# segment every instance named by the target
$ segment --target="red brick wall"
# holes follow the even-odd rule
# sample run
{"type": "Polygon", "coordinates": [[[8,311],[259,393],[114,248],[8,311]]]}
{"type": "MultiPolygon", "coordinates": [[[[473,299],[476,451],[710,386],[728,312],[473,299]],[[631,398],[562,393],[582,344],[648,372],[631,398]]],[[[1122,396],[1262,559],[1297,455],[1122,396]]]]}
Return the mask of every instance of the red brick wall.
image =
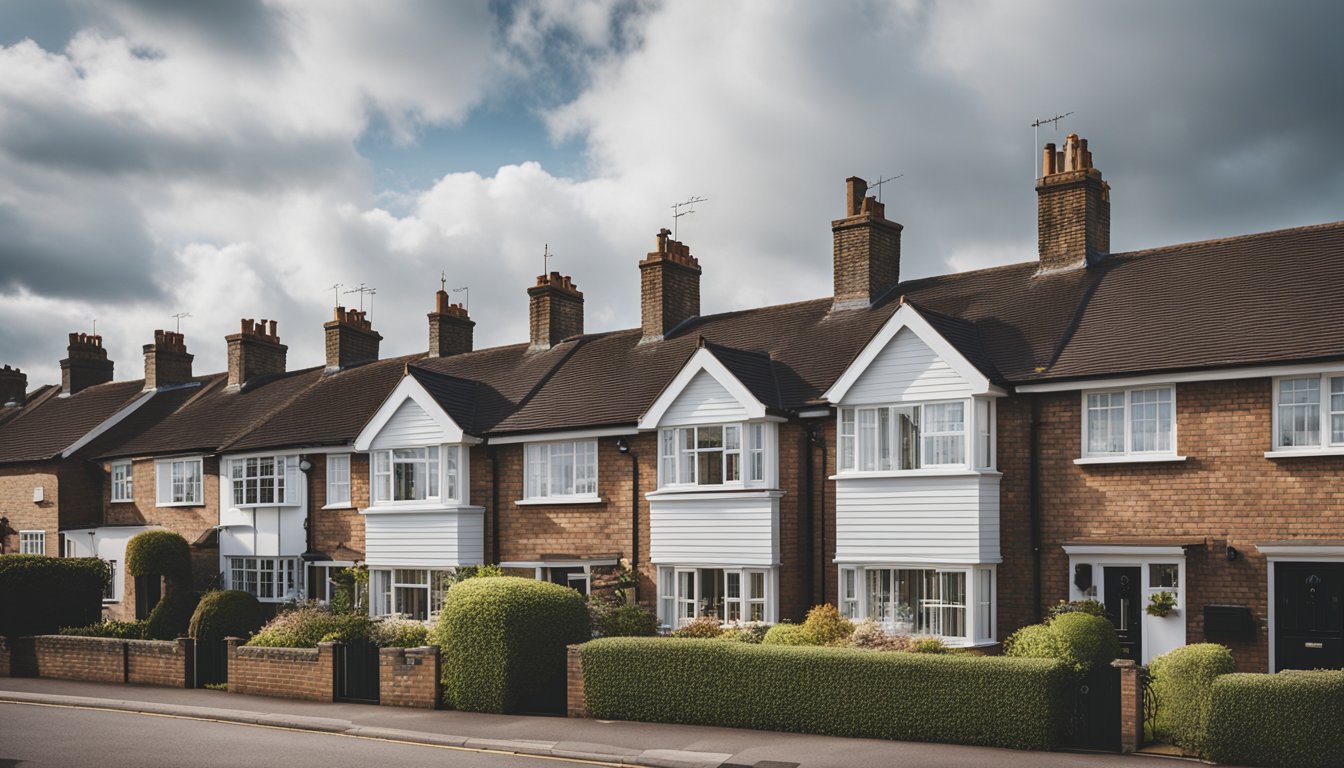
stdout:
{"type": "Polygon", "coordinates": [[[579,645],[569,645],[567,649],[566,674],[567,706],[567,716],[574,718],[583,718],[587,716],[585,691],[581,657],[579,645]]]}
{"type": "Polygon", "coordinates": [[[17,648],[14,657],[26,656],[20,661],[27,675],[55,679],[184,687],[189,686],[192,648],[191,640],[184,638],[174,641],[149,641],[51,635],[28,639],[28,644],[17,648]]]}
{"type": "Polygon", "coordinates": [[[203,503],[197,506],[156,506],[156,468],[154,458],[135,459],[132,464],[133,490],[133,502],[110,503],[110,463],[104,473],[103,494],[106,501],[105,523],[110,524],[132,524],[159,525],[182,534],[189,541],[193,541],[219,522],[219,459],[206,458],[203,463],[203,503]]]}
{"type": "Polygon", "coordinates": [[[365,533],[364,520],[357,510],[368,506],[370,502],[368,454],[350,453],[351,508],[325,510],[327,485],[327,454],[310,454],[306,457],[314,466],[308,474],[309,497],[309,523],[313,546],[316,550],[330,554],[342,547],[361,553],[365,553],[365,533]]]}
{"type": "Polygon", "coordinates": [[[60,491],[57,475],[57,467],[52,463],[0,467],[0,516],[9,517],[9,526],[14,532],[3,538],[3,553],[19,553],[19,537],[17,532],[23,530],[46,530],[46,554],[54,556],[61,555],[58,532],[60,524],[58,517],[60,491]],[[34,488],[39,485],[43,487],[44,499],[41,503],[33,503],[34,488]]]}
{"type": "Polygon", "coordinates": [[[380,648],[379,667],[380,703],[383,705],[435,709],[440,701],[440,659],[438,646],[419,648],[380,648]]]}
{"type": "Polygon", "coordinates": [[[231,638],[229,642],[228,689],[230,693],[236,693],[330,702],[334,695],[334,655],[332,643],[320,643],[317,649],[271,648],[240,646],[231,638]]]}
{"type": "Polygon", "coordinates": [[[189,638],[180,638],[174,641],[162,641],[140,640],[125,641],[127,646],[127,682],[134,684],[154,685],[170,687],[191,687],[193,643],[189,638]]]}

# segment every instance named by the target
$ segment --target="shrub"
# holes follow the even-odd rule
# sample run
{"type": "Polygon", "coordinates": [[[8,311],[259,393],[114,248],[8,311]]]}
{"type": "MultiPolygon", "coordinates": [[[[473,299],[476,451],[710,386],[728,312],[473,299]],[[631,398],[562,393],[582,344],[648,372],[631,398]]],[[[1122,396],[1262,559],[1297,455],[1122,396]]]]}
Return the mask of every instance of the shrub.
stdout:
{"type": "Polygon", "coordinates": [[[593,631],[596,636],[610,637],[619,636],[652,636],[657,634],[659,625],[656,613],[636,604],[628,604],[616,599],[595,594],[588,597],[587,606],[593,631]]]}
{"type": "Polygon", "coordinates": [[[357,614],[337,614],[327,609],[311,605],[302,605],[280,613],[260,630],[247,644],[251,646],[299,648],[316,648],[319,642],[343,641],[347,642],[369,638],[373,621],[366,616],[357,614]]]}
{"type": "Polygon", "coordinates": [[[716,639],[732,642],[740,642],[752,644],[761,644],[769,629],[768,625],[757,623],[733,625],[724,630],[722,634],[716,639]]]}
{"type": "Polygon", "coordinates": [[[217,641],[227,637],[247,638],[254,634],[264,623],[263,609],[257,598],[247,592],[239,590],[210,591],[202,596],[190,620],[188,627],[188,635],[199,641],[217,641]]]}
{"type": "Polygon", "coordinates": [[[811,635],[806,632],[801,625],[786,623],[780,623],[769,628],[762,641],[762,645],[801,646],[816,645],[811,635]]]}
{"type": "Polygon", "coordinates": [[[1011,657],[1060,659],[1063,655],[1058,638],[1049,624],[1036,624],[1023,627],[1012,634],[1004,641],[1004,654],[1011,657]]]}
{"type": "Polygon", "coordinates": [[[106,620],[97,623],[81,627],[72,627],[62,628],[58,634],[70,636],[97,637],[123,639],[145,639],[147,620],[129,621],[106,620]]]}
{"type": "Polygon", "coordinates": [[[442,676],[445,702],[462,711],[512,712],[529,703],[528,693],[544,696],[557,693],[563,703],[567,645],[586,641],[592,636],[584,598],[568,587],[523,578],[501,577],[467,579],[449,588],[435,635],[444,642],[442,657],[442,676]]]}
{"type": "Polygon", "coordinates": [[[928,654],[943,654],[948,653],[949,649],[945,646],[940,638],[931,636],[918,636],[910,639],[909,646],[909,652],[913,653],[928,654]]]}
{"type": "Polygon", "coordinates": [[[704,639],[713,639],[722,635],[724,631],[721,620],[713,616],[702,616],[694,619],[671,633],[672,637],[681,638],[704,639]]]}
{"type": "Polygon", "coordinates": [[[881,654],[834,647],[778,647],[695,640],[679,642],[642,638],[611,638],[589,642],[580,648],[587,710],[595,718],[724,726],[856,737],[943,742],[1032,749],[1049,749],[1055,746],[1067,674],[1061,662],[1047,660],[943,655],[881,654]]]}
{"type": "Polygon", "coordinates": [[[868,619],[855,625],[854,629],[850,637],[850,644],[856,648],[871,650],[885,650],[890,646],[892,638],[887,635],[881,624],[872,619],[868,619]]]}
{"type": "Polygon", "coordinates": [[[1206,748],[1209,711],[1212,700],[1212,688],[1215,678],[1235,671],[1235,662],[1229,649],[1222,645],[1204,643],[1183,646],[1153,659],[1149,666],[1161,711],[1162,733],[1175,744],[1195,754],[1203,754],[1206,748]]]}
{"type": "Polygon", "coordinates": [[[146,639],[171,640],[186,634],[192,617],[197,606],[198,597],[180,587],[172,589],[155,605],[146,622],[146,639]]]}
{"type": "Polygon", "coordinates": [[[1337,766],[1344,751],[1344,730],[1338,722],[1339,713],[1344,712],[1344,671],[1287,672],[1275,674],[1225,674],[1213,680],[1207,726],[1207,757],[1221,763],[1306,768],[1337,766]]]}
{"type": "Polygon", "coordinates": [[[1005,643],[1005,655],[1022,658],[1053,658],[1063,661],[1078,674],[1085,674],[1093,668],[1110,662],[1119,655],[1120,648],[1114,628],[1107,618],[1080,611],[1062,613],[1046,624],[1030,625],[1019,630],[1009,637],[1005,643]]]}
{"type": "Polygon", "coordinates": [[[365,601],[368,591],[368,569],[363,565],[343,569],[335,574],[332,578],[334,588],[330,602],[330,608],[334,613],[349,614],[365,612],[365,601]]]}
{"type": "Polygon", "coordinates": [[[829,603],[813,607],[808,613],[802,627],[803,631],[810,635],[816,645],[832,645],[839,644],[848,639],[854,630],[854,624],[846,618],[840,615],[839,611],[829,603]]]}
{"type": "Polygon", "coordinates": [[[428,642],[429,628],[424,622],[397,616],[382,618],[373,623],[369,636],[374,643],[381,647],[391,647],[408,648],[425,646],[428,642]]]}
{"type": "Polygon", "coordinates": [[[190,550],[187,541],[178,533],[165,530],[149,530],[136,535],[129,540],[126,547],[126,570],[132,577],[151,576],[162,576],[182,582],[189,582],[191,573],[190,550]]]}
{"type": "Polygon", "coordinates": [[[1048,613],[1047,622],[1061,615],[1078,612],[1105,618],[1107,614],[1104,604],[1094,599],[1067,601],[1061,600],[1055,605],[1051,607],[1048,613]]]}
{"type": "Polygon", "coordinates": [[[96,558],[59,558],[34,555],[11,554],[0,557],[0,636],[14,637],[55,633],[63,627],[84,627],[100,620],[103,590],[109,579],[107,564],[96,558]]]}

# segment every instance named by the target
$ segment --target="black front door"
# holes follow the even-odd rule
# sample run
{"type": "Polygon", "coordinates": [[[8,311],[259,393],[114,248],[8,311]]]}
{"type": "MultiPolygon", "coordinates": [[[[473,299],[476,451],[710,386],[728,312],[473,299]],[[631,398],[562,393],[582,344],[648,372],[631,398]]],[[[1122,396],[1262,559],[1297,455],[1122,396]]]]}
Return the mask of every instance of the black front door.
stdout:
{"type": "Polygon", "coordinates": [[[1277,670],[1292,669],[1344,668],[1344,563],[1276,563],[1275,568],[1275,666],[1277,670]]]}
{"type": "Polygon", "coordinates": [[[1115,626],[1121,649],[1121,657],[1142,663],[1142,591],[1140,587],[1141,571],[1140,567],[1114,567],[1108,566],[1104,569],[1104,580],[1103,587],[1107,614],[1115,626]]]}

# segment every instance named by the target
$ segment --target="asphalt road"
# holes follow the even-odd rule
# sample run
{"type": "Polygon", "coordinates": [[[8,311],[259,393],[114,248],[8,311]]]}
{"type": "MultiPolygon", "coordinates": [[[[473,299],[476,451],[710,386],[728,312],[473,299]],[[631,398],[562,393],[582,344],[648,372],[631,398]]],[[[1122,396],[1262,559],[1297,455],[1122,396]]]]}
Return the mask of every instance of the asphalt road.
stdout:
{"type": "Polygon", "coordinates": [[[123,712],[0,702],[0,768],[121,768],[193,768],[254,766],[258,767],[311,768],[394,765],[401,768],[584,768],[601,764],[551,758],[495,753],[464,749],[400,743],[335,734],[314,733],[277,728],[123,712]]]}

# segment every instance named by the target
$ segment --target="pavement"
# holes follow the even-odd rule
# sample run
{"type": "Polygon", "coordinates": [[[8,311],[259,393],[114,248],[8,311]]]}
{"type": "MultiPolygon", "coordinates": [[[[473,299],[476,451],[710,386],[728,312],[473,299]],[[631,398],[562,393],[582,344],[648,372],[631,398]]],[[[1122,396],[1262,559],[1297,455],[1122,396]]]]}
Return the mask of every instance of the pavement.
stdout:
{"type": "Polygon", "coordinates": [[[852,768],[856,766],[1058,766],[1155,767],[1156,757],[1101,754],[1027,752],[989,748],[767,732],[711,727],[413,709],[345,703],[320,703],[235,694],[220,691],[165,688],[27,678],[0,678],[0,702],[43,704],[191,718],[204,721],[258,725],[397,742],[576,760],[614,766],[646,766],[657,768],[852,768]]]}

